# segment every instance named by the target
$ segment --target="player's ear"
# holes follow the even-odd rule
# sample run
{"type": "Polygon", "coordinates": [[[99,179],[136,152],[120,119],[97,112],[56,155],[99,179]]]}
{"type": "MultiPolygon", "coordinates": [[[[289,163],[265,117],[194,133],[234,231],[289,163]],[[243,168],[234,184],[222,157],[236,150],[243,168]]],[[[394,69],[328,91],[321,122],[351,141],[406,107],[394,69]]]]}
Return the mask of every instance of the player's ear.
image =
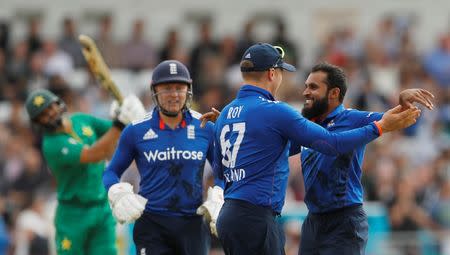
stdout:
{"type": "Polygon", "coordinates": [[[274,78],[275,74],[275,70],[274,68],[270,68],[267,73],[268,77],[267,77],[269,81],[272,81],[274,78]]]}
{"type": "Polygon", "coordinates": [[[330,99],[335,99],[339,100],[340,93],[340,89],[336,87],[331,89],[330,89],[328,93],[329,100],[330,99]]]}

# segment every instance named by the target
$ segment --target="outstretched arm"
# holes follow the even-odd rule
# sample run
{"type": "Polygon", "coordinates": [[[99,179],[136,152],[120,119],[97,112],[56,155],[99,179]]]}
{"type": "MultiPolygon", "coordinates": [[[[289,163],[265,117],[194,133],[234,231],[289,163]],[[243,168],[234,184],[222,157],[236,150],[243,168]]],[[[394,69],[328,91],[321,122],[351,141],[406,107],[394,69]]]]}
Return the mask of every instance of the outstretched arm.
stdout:
{"type": "Polygon", "coordinates": [[[385,113],[380,121],[371,123],[363,127],[343,132],[330,132],[318,125],[304,118],[300,114],[290,107],[286,108],[284,112],[278,111],[273,117],[275,123],[279,123],[278,128],[290,140],[297,144],[305,146],[325,154],[334,155],[347,152],[364,145],[375,139],[384,132],[389,132],[407,127],[415,123],[416,119],[420,115],[420,110],[416,108],[411,108],[403,112],[400,105],[385,113]]]}
{"type": "Polygon", "coordinates": [[[98,162],[106,159],[111,156],[116,146],[117,141],[122,131],[118,128],[114,126],[106,133],[96,142],[90,147],[86,147],[82,149],[80,157],[80,163],[85,163],[98,162]]]}
{"type": "Polygon", "coordinates": [[[135,95],[131,94],[125,98],[122,105],[120,106],[116,103],[113,102],[111,109],[112,113],[111,114],[115,120],[113,123],[113,127],[108,130],[98,141],[91,146],[83,148],[81,152],[80,161],[81,163],[85,163],[98,162],[106,159],[110,157],[113,153],[116,146],[117,141],[124,126],[132,121],[140,118],[145,115],[145,110],[141,102],[135,95]]]}

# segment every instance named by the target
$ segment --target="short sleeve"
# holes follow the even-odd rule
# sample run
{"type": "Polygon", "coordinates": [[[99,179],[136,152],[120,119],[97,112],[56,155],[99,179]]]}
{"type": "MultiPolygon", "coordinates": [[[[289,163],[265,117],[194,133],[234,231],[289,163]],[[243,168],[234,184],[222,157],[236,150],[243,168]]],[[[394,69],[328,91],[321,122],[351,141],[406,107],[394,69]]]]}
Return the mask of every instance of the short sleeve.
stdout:
{"type": "Polygon", "coordinates": [[[54,167],[63,166],[67,164],[74,165],[79,164],[81,155],[84,145],[80,142],[73,138],[69,136],[61,136],[63,137],[45,139],[43,145],[43,153],[46,160],[50,167],[54,167]]]}

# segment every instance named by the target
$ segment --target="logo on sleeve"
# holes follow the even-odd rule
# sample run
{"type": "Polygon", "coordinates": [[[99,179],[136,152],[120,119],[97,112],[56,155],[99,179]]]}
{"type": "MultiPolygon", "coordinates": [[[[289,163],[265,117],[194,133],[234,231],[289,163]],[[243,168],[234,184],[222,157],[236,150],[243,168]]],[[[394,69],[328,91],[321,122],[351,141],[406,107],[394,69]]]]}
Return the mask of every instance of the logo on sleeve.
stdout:
{"type": "Polygon", "coordinates": [[[145,134],[143,137],[143,140],[147,140],[154,139],[158,138],[158,135],[153,131],[154,130],[150,128],[145,134]]]}

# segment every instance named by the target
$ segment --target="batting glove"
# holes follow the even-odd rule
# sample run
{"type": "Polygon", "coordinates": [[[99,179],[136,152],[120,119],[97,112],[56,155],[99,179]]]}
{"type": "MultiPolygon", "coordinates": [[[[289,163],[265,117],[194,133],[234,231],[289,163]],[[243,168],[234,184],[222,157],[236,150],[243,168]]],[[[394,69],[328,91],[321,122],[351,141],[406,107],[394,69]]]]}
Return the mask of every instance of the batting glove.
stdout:
{"type": "Polygon", "coordinates": [[[128,223],[134,221],[139,218],[142,214],[145,208],[146,202],[147,204],[147,199],[133,192],[133,188],[131,184],[122,182],[111,186],[108,192],[108,198],[112,211],[114,218],[120,223],[128,223]]]}
{"type": "Polygon", "coordinates": [[[111,118],[120,122],[125,126],[131,122],[139,119],[144,117],[146,113],[145,109],[142,103],[134,94],[131,94],[124,98],[121,106],[115,99],[112,103],[110,107],[110,114],[111,118]]]}
{"type": "Polygon", "coordinates": [[[213,188],[209,187],[207,194],[207,198],[205,202],[197,209],[197,215],[203,215],[210,225],[211,233],[218,237],[216,223],[218,216],[224,202],[223,189],[218,186],[214,186],[213,188]]]}

